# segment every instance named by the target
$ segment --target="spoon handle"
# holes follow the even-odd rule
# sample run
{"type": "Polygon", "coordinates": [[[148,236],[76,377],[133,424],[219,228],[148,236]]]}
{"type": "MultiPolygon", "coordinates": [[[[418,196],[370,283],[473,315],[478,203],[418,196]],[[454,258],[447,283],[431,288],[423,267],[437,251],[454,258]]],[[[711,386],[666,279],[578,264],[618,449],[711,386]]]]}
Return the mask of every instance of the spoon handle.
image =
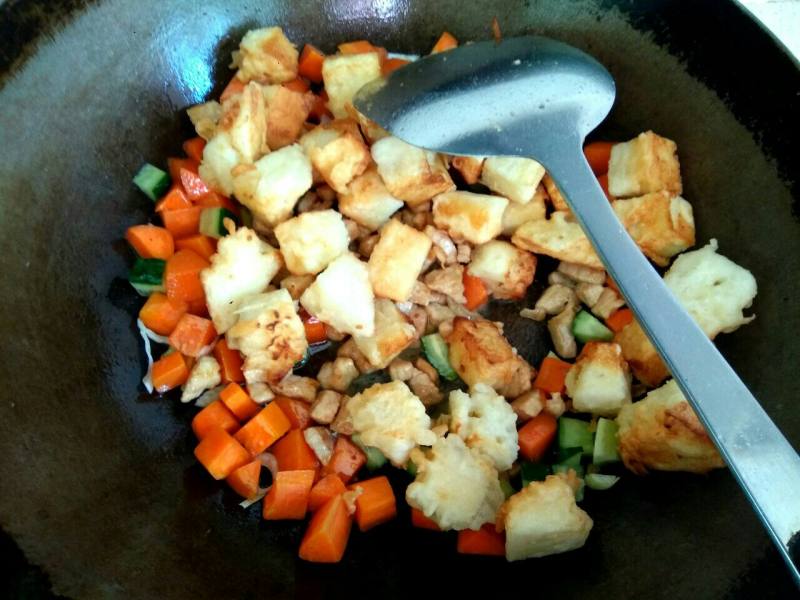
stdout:
{"type": "Polygon", "coordinates": [[[561,153],[562,158],[546,164],[602,261],[643,328],[702,422],[786,561],[796,581],[800,583],[796,546],[800,543],[800,458],[745,385],[709,339],[677,301],[620,223],[578,146],[561,153]]]}

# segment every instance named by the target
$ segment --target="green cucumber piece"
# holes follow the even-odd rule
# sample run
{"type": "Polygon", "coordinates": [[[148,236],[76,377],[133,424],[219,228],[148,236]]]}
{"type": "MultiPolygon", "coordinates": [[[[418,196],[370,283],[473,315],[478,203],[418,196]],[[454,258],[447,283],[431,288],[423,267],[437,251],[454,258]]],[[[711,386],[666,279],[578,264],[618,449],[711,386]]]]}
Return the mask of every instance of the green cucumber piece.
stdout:
{"type": "Polygon", "coordinates": [[[586,486],[594,490],[607,490],[617,483],[620,477],[612,475],[596,473],[590,473],[586,475],[585,480],[586,486]]]}
{"type": "Polygon", "coordinates": [[[417,471],[417,467],[415,463],[411,460],[409,459],[407,462],[406,466],[406,470],[411,477],[416,477],[417,471]]]}
{"type": "Polygon", "coordinates": [[[171,183],[168,173],[146,162],[133,178],[133,183],[153,201],[155,202],[167,192],[171,183]]]}
{"type": "Polygon", "coordinates": [[[373,471],[380,468],[386,464],[387,460],[379,449],[365,445],[358,434],[351,435],[351,441],[357,445],[365,454],[367,459],[366,462],[366,466],[369,471],[373,471]]]}
{"type": "Polygon", "coordinates": [[[542,481],[552,472],[549,466],[541,463],[523,462],[520,470],[523,488],[527,487],[530,482],[537,481],[542,481]]]}
{"type": "Polygon", "coordinates": [[[568,448],[581,447],[584,454],[589,455],[593,454],[594,442],[593,434],[589,429],[589,423],[578,419],[567,417],[561,417],[558,421],[558,441],[559,453],[568,448]]]}
{"type": "Polygon", "coordinates": [[[166,261],[159,259],[149,259],[137,258],[129,274],[129,281],[139,294],[143,296],[148,296],[154,292],[165,292],[163,277],[166,261]]]}
{"type": "Polygon", "coordinates": [[[580,476],[583,476],[584,469],[581,463],[582,456],[583,454],[580,448],[576,448],[571,455],[563,459],[557,464],[553,465],[553,473],[561,472],[565,472],[571,468],[580,476]]]}
{"type": "Polygon", "coordinates": [[[212,207],[204,209],[201,213],[199,225],[199,231],[203,234],[217,239],[226,236],[228,232],[223,223],[224,218],[228,218],[235,222],[237,221],[235,215],[230,211],[221,207],[212,207]]]}
{"type": "Polygon", "coordinates": [[[584,343],[594,341],[601,341],[608,342],[612,340],[614,336],[613,332],[589,312],[582,310],[577,313],[572,323],[572,332],[576,339],[584,343]]]}
{"type": "Polygon", "coordinates": [[[454,381],[458,378],[458,374],[454,370],[451,365],[449,359],[449,349],[447,344],[440,334],[435,333],[421,337],[423,348],[426,358],[437,371],[441,377],[449,381],[454,381]]]}
{"type": "Polygon", "coordinates": [[[516,491],[508,479],[500,479],[499,482],[502,490],[506,499],[514,495],[516,491]]]}
{"type": "Polygon", "coordinates": [[[621,459],[618,451],[618,444],[617,435],[618,427],[617,423],[613,420],[602,417],[598,419],[593,449],[593,464],[600,465],[617,462],[621,459]]]}

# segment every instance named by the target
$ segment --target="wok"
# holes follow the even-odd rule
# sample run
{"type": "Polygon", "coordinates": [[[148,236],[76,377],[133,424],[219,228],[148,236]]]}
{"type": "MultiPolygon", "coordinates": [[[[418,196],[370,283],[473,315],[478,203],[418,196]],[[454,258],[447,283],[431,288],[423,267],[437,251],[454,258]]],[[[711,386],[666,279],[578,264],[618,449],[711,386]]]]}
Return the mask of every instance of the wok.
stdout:
{"type": "MultiPolygon", "coordinates": [[[[564,40],[590,52],[608,67],[618,83],[618,102],[600,134],[619,140],[650,128],[678,142],[687,199],[694,204],[700,243],[717,236],[722,253],[752,270],[760,283],[753,324],[718,340],[722,350],[796,448],[800,441],[800,413],[795,407],[800,321],[796,305],[800,267],[796,135],[800,128],[800,71],[783,50],[735,4],[715,1],[610,1],[411,2],[407,0],[329,2],[124,0],[5,1],[0,8],[0,332],[3,354],[0,364],[0,524],[3,530],[0,595],[165,598],[398,595],[528,591],[544,595],[653,598],[786,597],[796,591],[762,528],[729,473],[720,470],[705,477],[659,473],[644,478],[628,477],[610,492],[587,495],[585,507],[596,523],[586,547],[576,552],[518,563],[455,555],[453,536],[410,529],[405,508],[394,522],[366,534],[354,533],[344,561],[338,566],[310,565],[295,559],[301,525],[262,522],[257,509],[242,511],[231,494],[209,479],[192,457],[193,439],[188,423],[194,410],[171,399],[147,398],[139,385],[144,359],[133,317],[140,303],[124,279],[132,255],[120,239],[126,226],[147,220],[153,205],[130,184],[131,176],[143,161],[162,162],[191,131],[182,109],[220,91],[228,77],[229,54],[247,28],[281,24],[293,40],[332,49],[338,40],[365,38],[398,51],[424,52],[445,27],[462,40],[488,38],[493,15],[507,36],[533,32],[564,40]]],[[[544,334],[532,327],[512,332],[512,340],[531,361],[542,355],[544,334]]]]}

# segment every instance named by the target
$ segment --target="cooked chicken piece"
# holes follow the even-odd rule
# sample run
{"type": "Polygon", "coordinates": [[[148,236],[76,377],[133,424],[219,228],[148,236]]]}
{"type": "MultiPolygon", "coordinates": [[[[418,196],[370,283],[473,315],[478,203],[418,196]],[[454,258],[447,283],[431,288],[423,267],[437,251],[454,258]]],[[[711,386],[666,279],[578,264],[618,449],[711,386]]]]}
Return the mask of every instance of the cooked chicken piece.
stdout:
{"type": "Polygon", "coordinates": [[[437,328],[442,322],[452,321],[455,316],[454,311],[447,306],[440,303],[433,302],[425,306],[429,322],[432,327],[437,328]]]}
{"type": "Polygon", "coordinates": [[[342,394],[331,390],[323,390],[318,393],[311,406],[311,418],[318,423],[325,424],[329,424],[334,421],[342,403],[342,394]]]}
{"type": "Polygon", "coordinates": [[[584,265],[561,261],[558,266],[557,271],[561,273],[576,282],[582,282],[592,284],[604,284],[606,280],[606,273],[602,268],[598,269],[588,267],[584,265]]]}
{"type": "Polygon", "coordinates": [[[544,395],[539,389],[532,389],[518,397],[511,402],[511,407],[517,415],[518,421],[525,422],[535,417],[543,410],[545,405],[544,399],[544,395]]]}
{"type": "Polygon", "coordinates": [[[317,375],[317,379],[323,389],[331,389],[342,393],[346,391],[350,385],[360,374],[353,360],[345,357],[338,357],[333,361],[326,362],[322,365],[317,375]]]}
{"type": "Polygon", "coordinates": [[[543,309],[535,308],[536,309],[522,308],[519,313],[520,317],[530,319],[536,321],[543,321],[547,317],[547,313],[543,309]]]}
{"type": "Polygon", "coordinates": [[[566,410],[566,404],[561,394],[559,393],[553,393],[546,400],[544,410],[549,414],[555,418],[558,418],[562,416],[566,410]]]}
{"type": "Polygon", "coordinates": [[[464,295],[463,274],[464,267],[460,265],[456,265],[441,269],[437,269],[428,273],[424,277],[424,282],[430,290],[443,294],[452,298],[461,305],[467,301],[464,295]]]}
{"type": "Polygon", "coordinates": [[[604,288],[597,301],[591,307],[592,312],[599,317],[606,319],[615,311],[625,305],[625,300],[620,297],[615,291],[610,288],[604,288]]]}
{"type": "Polygon", "coordinates": [[[417,370],[411,362],[403,359],[396,358],[388,366],[389,375],[393,381],[401,381],[406,382],[412,377],[417,370]]]}
{"type": "Polygon", "coordinates": [[[420,356],[415,361],[414,366],[419,370],[426,374],[434,384],[439,384],[439,374],[437,370],[424,358],[420,356]]]}
{"type": "Polygon", "coordinates": [[[334,446],[334,439],[330,430],[326,427],[309,427],[303,430],[303,435],[306,442],[322,465],[327,465],[332,457],[334,446]]]}
{"type": "Polygon", "coordinates": [[[571,329],[572,322],[577,312],[577,307],[573,304],[568,304],[562,312],[548,321],[547,326],[553,342],[556,353],[563,358],[574,358],[577,353],[577,345],[571,329]]]}
{"type": "Polygon", "coordinates": [[[251,399],[258,404],[264,405],[273,400],[275,396],[274,392],[271,389],[265,382],[247,383],[247,392],[251,399]]]}
{"type": "Polygon", "coordinates": [[[359,240],[358,247],[358,252],[363,258],[367,259],[371,256],[372,252],[377,244],[379,240],[379,235],[375,234],[364,237],[359,240]]]}
{"type": "Polygon", "coordinates": [[[367,373],[375,371],[376,369],[358,348],[353,338],[349,339],[340,346],[337,351],[337,356],[351,358],[354,362],[361,373],[367,373]]]}
{"type": "Polygon", "coordinates": [[[437,385],[428,374],[418,369],[416,369],[414,374],[410,377],[407,383],[413,392],[422,402],[426,407],[435,405],[441,402],[445,397],[437,385]]]}
{"type": "Polygon", "coordinates": [[[273,390],[280,395],[299,399],[309,403],[313,402],[317,394],[319,383],[315,380],[311,378],[297,376],[290,373],[277,384],[272,384],[273,390]]]}
{"type": "Polygon", "coordinates": [[[455,263],[457,255],[457,249],[455,244],[447,233],[429,225],[424,228],[424,232],[432,241],[434,250],[441,265],[444,266],[455,263]]]}
{"type": "Polygon", "coordinates": [[[587,283],[581,282],[576,286],[575,291],[577,298],[587,306],[592,307],[597,303],[606,288],[600,284],[587,283]]]}
{"type": "Polygon", "coordinates": [[[427,333],[428,321],[427,313],[424,307],[418,306],[414,306],[407,315],[415,329],[416,334],[414,338],[418,339],[427,333]]]}
{"type": "Polygon", "coordinates": [[[186,403],[198,398],[202,393],[219,385],[221,381],[220,368],[219,364],[213,356],[201,356],[192,368],[188,379],[182,387],[181,402],[186,403]]]}
{"type": "Polygon", "coordinates": [[[465,242],[457,243],[457,250],[456,259],[458,263],[465,264],[469,263],[471,259],[472,255],[472,248],[469,244],[465,242]]]}
{"type": "Polygon", "coordinates": [[[414,284],[411,294],[408,298],[408,301],[421,306],[427,306],[432,303],[444,303],[445,299],[444,295],[438,292],[432,291],[426,284],[421,281],[417,280],[414,284]]]}
{"type": "Polygon", "coordinates": [[[576,282],[572,279],[564,274],[556,270],[549,273],[547,281],[551,285],[562,285],[571,288],[576,288],[576,282]]]}
{"type": "Polygon", "coordinates": [[[542,310],[548,315],[556,315],[562,312],[568,306],[573,306],[576,302],[576,295],[574,290],[568,287],[557,284],[548,286],[536,302],[535,309],[542,310]]]}
{"type": "Polygon", "coordinates": [[[301,197],[296,206],[296,211],[298,215],[308,212],[322,211],[330,209],[333,207],[333,199],[326,199],[321,196],[315,191],[309,191],[301,197]]]}

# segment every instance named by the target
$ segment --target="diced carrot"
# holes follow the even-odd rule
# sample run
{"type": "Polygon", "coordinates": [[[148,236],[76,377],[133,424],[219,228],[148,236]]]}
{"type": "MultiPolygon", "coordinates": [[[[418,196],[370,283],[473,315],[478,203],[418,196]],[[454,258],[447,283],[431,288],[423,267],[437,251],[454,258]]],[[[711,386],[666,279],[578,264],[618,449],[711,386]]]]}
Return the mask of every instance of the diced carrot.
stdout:
{"type": "Polygon", "coordinates": [[[225,480],[236,493],[245,498],[252,498],[258,493],[259,487],[259,481],[262,465],[260,460],[253,460],[232,472],[225,480]]]}
{"type": "Polygon", "coordinates": [[[204,298],[204,290],[199,276],[200,272],[211,264],[206,259],[189,249],[184,249],[175,253],[166,263],[164,275],[164,280],[168,297],[184,300],[188,302],[204,298]]]}
{"type": "Polygon", "coordinates": [[[172,235],[176,240],[197,234],[199,230],[199,225],[202,207],[198,206],[193,206],[189,208],[165,211],[160,214],[165,227],[172,235]]]}
{"type": "Polygon", "coordinates": [[[355,474],[366,462],[366,457],[362,450],[350,441],[347,437],[340,435],[337,439],[334,446],[334,450],[330,460],[323,468],[323,474],[336,473],[344,483],[349,482],[355,474]]]}
{"type": "Polygon", "coordinates": [[[299,557],[304,560],[317,563],[335,563],[340,561],[346,548],[350,532],[352,522],[345,502],[341,495],[337,495],[324,504],[320,509],[315,512],[304,535],[299,551],[299,557]]]}
{"type": "Polygon", "coordinates": [[[610,315],[605,321],[607,325],[613,332],[617,333],[621,331],[630,323],[633,321],[633,314],[631,310],[627,308],[621,308],[610,315]]]}
{"type": "Polygon", "coordinates": [[[238,216],[240,211],[237,205],[229,198],[223,195],[213,191],[208,191],[210,192],[196,201],[196,205],[204,208],[213,207],[220,207],[225,208],[233,213],[233,214],[238,216]]]}
{"type": "Polygon", "coordinates": [[[207,260],[216,252],[216,240],[202,234],[197,234],[182,239],[176,240],[175,245],[177,250],[190,249],[207,260]]]}
{"type": "Polygon", "coordinates": [[[573,365],[555,357],[549,356],[543,359],[539,370],[533,385],[537,388],[549,393],[560,393],[564,390],[566,374],[573,365]]]}
{"type": "Polygon", "coordinates": [[[157,203],[155,208],[156,212],[160,212],[183,209],[192,207],[192,203],[187,197],[180,185],[176,183],[173,183],[169,190],[161,200],[157,203]]]}
{"type": "Polygon", "coordinates": [[[602,174],[597,177],[599,183],[606,197],[610,202],[614,200],[609,191],[608,182],[608,174],[602,174]]]}
{"type": "Polygon", "coordinates": [[[440,37],[431,50],[431,54],[435,54],[458,47],[458,41],[453,35],[446,31],[444,31],[440,37]]]}
{"type": "Polygon", "coordinates": [[[301,77],[298,77],[282,84],[282,86],[292,91],[300,93],[306,93],[309,89],[309,84],[306,80],[301,77]]]}
{"type": "Polygon", "coordinates": [[[436,522],[426,516],[421,510],[411,507],[411,518],[412,526],[419,528],[432,530],[435,531],[442,531],[436,522]]]}
{"type": "Polygon", "coordinates": [[[194,455],[216,480],[224,479],[237,469],[252,460],[245,449],[227,432],[220,428],[215,428],[202,439],[194,451],[194,455]]]}
{"type": "Polygon", "coordinates": [[[264,499],[262,517],[267,520],[303,519],[308,511],[309,498],[315,475],[315,470],[291,470],[276,473],[271,487],[264,499]]]}
{"type": "Polygon", "coordinates": [[[216,359],[220,366],[222,382],[224,383],[241,382],[245,381],[242,369],[243,360],[238,350],[231,349],[223,336],[216,344],[213,352],[216,359]]]}
{"type": "Polygon", "coordinates": [[[458,532],[457,547],[457,552],[461,554],[483,555],[494,556],[505,556],[505,535],[496,531],[494,524],[486,524],[476,531],[467,529],[458,532]]]}
{"type": "Polygon", "coordinates": [[[240,422],[244,422],[256,415],[261,410],[261,406],[252,400],[245,390],[236,383],[229,383],[220,393],[220,399],[224,404],[235,416],[240,422]]]}
{"type": "Polygon", "coordinates": [[[298,74],[317,84],[322,83],[322,66],[325,56],[319,49],[310,44],[305,44],[300,55],[298,65],[298,74]]]}
{"type": "Polygon", "coordinates": [[[242,93],[246,84],[241,80],[238,77],[234,76],[226,87],[223,91],[220,97],[220,102],[223,102],[229,98],[237,94],[242,93]]]}
{"type": "Polygon", "coordinates": [[[502,34],[499,22],[496,16],[492,18],[491,27],[494,41],[498,44],[502,42],[502,34]]]}
{"type": "Polygon", "coordinates": [[[151,372],[152,384],[154,388],[158,393],[162,393],[181,385],[187,381],[190,371],[186,358],[179,352],[174,352],[170,354],[162,357],[153,363],[151,372]]]}
{"type": "Polygon", "coordinates": [[[275,457],[277,461],[279,471],[310,470],[316,471],[320,465],[318,460],[313,451],[306,442],[302,430],[298,429],[292,429],[282,438],[273,445],[271,452],[275,457]]]}
{"type": "Polygon", "coordinates": [[[186,194],[189,199],[194,202],[198,202],[211,193],[210,189],[197,172],[191,170],[186,168],[180,168],[180,180],[186,194]]]}
{"type": "Polygon", "coordinates": [[[174,158],[168,158],[168,168],[172,182],[175,184],[181,182],[181,170],[184,169],[197,175],[199,166],[199,162],[191,158],[174,158]]]}
{"type": "Polygon", "coordinates": [[[611,150],[614,144],[606,141],[595,141],[584,146],[583,151],[587,161],[595,175],[599,176],[608,173],[611,150]]]}
{"type": "Polygon", "coordinates": [[[480,278],[470,275],[467,269],[464,269],[462,280],[464,288],[464,293],[466,300],[466,307],[470,310],[474,310],[484,304],[488,299],[488,290],[483,282],[480,278]]]}
{"type": "Polygon", "coordinates": [[[410,63],[410,61],[404,59],[396,58],[388,58],[382,65],[382,75],[386,76],[398,69],[410,63]]]}
{"type": "Polygon", "coordinates": [[[310,407],[307,403],[297,399],[282,396],[278,396],[272,401],[279,405],[290,422],[292,429],[296,429],[301,430],[307,428],[310,424],[311,420],[310,411],[310,407]]]}
{"type": "Polygon", "coordinates": [[[174,254],[175,247],[172,234],[164,228],[153,225],[146,224],[131,226],[126,232],[126,239],[141,258],[155,258],[165,260],[174,254]]]}
{"type": "Polygon", "coordinates": [[[313,344],[325,341],[328,339],[325,324],[315,317],[303,310],[300,314],[301,319],[303,323],[308,344],[313,344]]]}
{"type": "Polygon", "coordinates": [[[206,143],[206,142],[202,137],[196,136],[198,137],[191,138],[185,141],[182,146],[185,153],[188,157],[198,162],[202,162],[203,153],[206,143]]]}
{"type": "Polygon", "coordinates": [[[519,451],[522,456],[531,461],[539,461],[543,456],[555,437],[557,429],[557,420],[550,413],[542,412],[535,417],[527,422],[518,432],[519,451]]]}
{"type": "Polygon", "coordinates": [[[373,44],[366,40],[355,40],[357,41],[346,42],[338,45],[339,51],[343,54],[359,54],[371,52],[377,52],[382,60],[385,56],[386,52],[384,48],[374,46],[373,44]]]}
{"type": "Polygon", "coordinates": [[[219,400],[215,400],[199,411],[194,417],[191,424],[193,431],[198,439],[202,439],[215,429],[220,428],[231,434],[239,430],[240,426],[239,422],[233,413],[219,400]]]}
{"type": "Polygon", "coordinates": [[[246,423],[236,434],[236,439],[254,456],[261,453],[274,443],[290,429],[290,423],[277,404],[270,403],[246,423]]]}
{"type": "Polygon", "coordinates": [[[169,337],[169,342],[171,346],[175,348],[184,355],[195,357],[199,357],[207,350],[209,345],[213,343],[217,335],[215,328],[210,320],[187,313],[180,318],[175,328],[169,337]]]}
{"type": "Polygon", "coordinates": [[[344,484],[336,474],[328,474],[320,479],[312,488],[309,500],[309,509],[312,513],[322,506],[330,499],[345,492],[346,488],[344,484]]]}
{"type": "Polygon", "coordinates": [[[349,487],[353,490],[362,490],[356,499],[355,504],[356,508],[355,519],[362,532],[393,519],[397,513],[394,493],[387,477],[381,476],[358,482],[349,487]]]}
{"type": "Polygon", "coordinates": [[[168,335],[172,333],[181,317],[187,312],[188,308],[187,303],[178,299],[171,299],[159,292],[153,292],[148,298],[139,313],[139,317],[146,327],[151,330],[160,335],[168,335]]]}

